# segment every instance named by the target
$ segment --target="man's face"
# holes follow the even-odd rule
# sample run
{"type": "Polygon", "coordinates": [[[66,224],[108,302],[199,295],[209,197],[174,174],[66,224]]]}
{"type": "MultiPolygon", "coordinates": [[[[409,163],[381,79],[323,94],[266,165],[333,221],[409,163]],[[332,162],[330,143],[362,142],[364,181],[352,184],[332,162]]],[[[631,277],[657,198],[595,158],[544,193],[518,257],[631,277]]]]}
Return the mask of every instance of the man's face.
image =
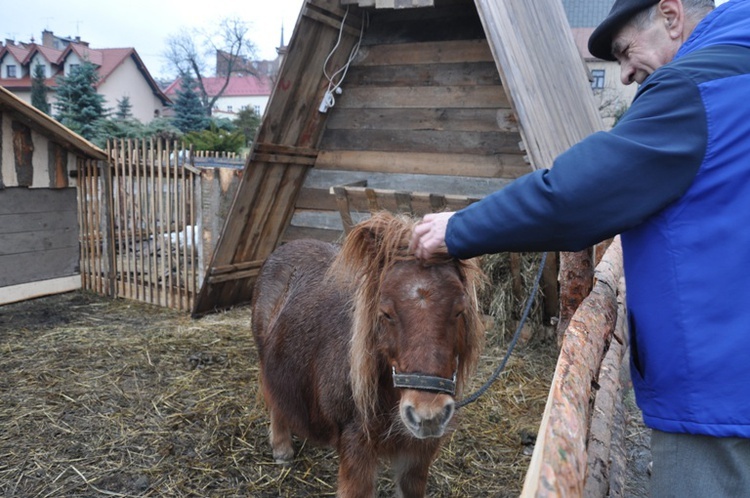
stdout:
{"type": "Polygon", "coordinates": [[[646,27],[642,29],[637,28],[631,23],[627,25],[613,38],[612,51],[620,66],[622,83],[628,85],[634,82],[641,84],[650,74],[663,65],[671,61],[679,47],[669,35],[668,26],[658,15],[657,20],[653,21],[646,27]]]}

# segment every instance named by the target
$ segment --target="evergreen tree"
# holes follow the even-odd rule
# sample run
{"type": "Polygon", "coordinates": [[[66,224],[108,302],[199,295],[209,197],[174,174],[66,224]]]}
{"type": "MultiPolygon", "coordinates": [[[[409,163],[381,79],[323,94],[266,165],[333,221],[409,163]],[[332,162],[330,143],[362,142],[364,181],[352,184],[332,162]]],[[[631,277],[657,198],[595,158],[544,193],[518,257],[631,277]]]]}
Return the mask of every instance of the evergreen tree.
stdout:
{"type": "Polygon", "coordinates": [[[96,92],[95,86],[99,79],[96,68],[92,63],[85,61],[80,67],[67,76],[58,78],[57,99],[56,106],[59,112],[57,119],[66,126],[86,138],[95,142],[103,142],[102,126],[107,114],[104,106],[105,98],[96,92]]]}
{"type": "Polygon", "coordinates": [[[132,105],[130,102],[129,96],[123,96],[123,98],[117,101],[117,107],[116,118],[120,120],[126,120],[132,118],[132,105]]]}
{"type": "Polygon", "coordinates": [[[31,100],[34,107],[47,114],[50,114],[50,106],[47,100],[48,89],[45,82],[46,78],[44,65],[36,64],[34,69],[31,90],[31,100]]]}
{"type": "Polygon", "coordinates": [[[174,102],[173,109],[175,114],[174,123],[177,128],[184,133],[203,130],[208,126],[209,122],[208,118],[201,103],[200,97],[196,91],[196,83],[190,72],[185,72],[182,76],[180,87],[176,94],[177,96],[174,102]]]}
{"type": "Polygon", "coordinates": [[[246,146],[250,145],[254,139],[257,129],[260,125],[261,121],[261,117],[257,114],[253,108],[247,107],[241,110],[237,113],[237,117],[234,123],[238,129],[242,132],[245,138],[246,146]]]}

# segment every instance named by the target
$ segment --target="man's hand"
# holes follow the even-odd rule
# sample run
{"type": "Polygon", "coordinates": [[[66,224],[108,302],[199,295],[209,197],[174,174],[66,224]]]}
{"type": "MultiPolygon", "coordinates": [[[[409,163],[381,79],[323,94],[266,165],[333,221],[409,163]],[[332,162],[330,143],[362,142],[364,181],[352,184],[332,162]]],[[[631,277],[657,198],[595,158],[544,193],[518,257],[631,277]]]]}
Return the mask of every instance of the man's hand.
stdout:
{"type": "Polygon", "coordinates": [[[429,259],[439,248],[445,248],[445,238],[448,221],[455,213],[453,212],[439,212],[425,215],[422,221],[416,225],[413,231],[410,248],[417,258],[424,261],[429,259]]]}

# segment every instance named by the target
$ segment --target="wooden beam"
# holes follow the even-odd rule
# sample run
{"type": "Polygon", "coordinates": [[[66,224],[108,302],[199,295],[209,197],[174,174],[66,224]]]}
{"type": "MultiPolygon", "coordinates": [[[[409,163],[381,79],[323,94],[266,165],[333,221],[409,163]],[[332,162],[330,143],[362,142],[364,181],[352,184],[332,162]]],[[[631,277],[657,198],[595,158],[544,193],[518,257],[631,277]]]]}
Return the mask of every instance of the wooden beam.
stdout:
{"type": "Polygon", "coordinates": [[[73,291],[81,288],[81,275],[74,275],[72,276],[64,277],[48,280],[14,285],[0,288],[0,305],[51,295],[73,291]]]}
{"type": "Polygon", "coordinates": [[[11,126],[13,134],[12,142],[13,144],[13,153],[15,161],[15,168],[17,180],[17,185],[21,187],[32,187],[34,174],[33,155],[34,147],[30,128],[14,119],[11,126]]]}
{"type": "Polygon", "coordinates": [[[592,383],[597,377],[606,345],[614,331],[618,310],[617,289],[623,273],[621,244],[618,237],[610,247],[596,271],[597,282],[593,290],[573,317],[564,338],[532,458],[522,492],[521,497],[556,496],[582,496],[587,466],[586,440],[589,422],[592,383]]]}
{"type": "Polygon", "coordinates": [[[531,171],[520,154],[500,154],[486,155],[419,152],[408,153],[400,152],[377,151],[338,150],[336,151],[321,151],[316,162],[316,168],[336,170],[350,170],[366,172],[399,173],[406,171],[415,174],[425,174],[490,178],[516,178],[531,171]]]}
{"type": "Polygon", "coordinates": [[[0,86],[0,110],[5,109],[13,110],[14,115],[25,118],[33,122],[43,130],[57,138],[61,143],[75,151],[81,152],[85,155],[101,160],[106,160],[106,155],[104,151],[79,135],[68,129],[55,119],[23,101],[11,92],[0,86]]]}
{"type": "Polygon", "coordinates": [[[458,40],[378,45],[362,49],[356,63],[359,66],[384,65],[417,65],[443,63],[490,62],[494,61],[492,54],[486,40],[458,40]]]}

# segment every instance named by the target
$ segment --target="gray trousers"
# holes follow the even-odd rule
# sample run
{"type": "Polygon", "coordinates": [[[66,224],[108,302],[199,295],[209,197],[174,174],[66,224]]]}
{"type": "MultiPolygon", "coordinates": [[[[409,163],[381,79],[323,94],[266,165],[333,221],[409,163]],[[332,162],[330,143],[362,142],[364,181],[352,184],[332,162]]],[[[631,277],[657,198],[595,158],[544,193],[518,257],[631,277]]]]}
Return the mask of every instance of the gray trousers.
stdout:
{"type": "Polygon", "coordinates": [[[668,433],[652,430],[651,449],[653,464],[651,480],[651,498],[741,498],[750,497],[750,439],[736,438],[718,438],[696,435],[668,433]]]}

